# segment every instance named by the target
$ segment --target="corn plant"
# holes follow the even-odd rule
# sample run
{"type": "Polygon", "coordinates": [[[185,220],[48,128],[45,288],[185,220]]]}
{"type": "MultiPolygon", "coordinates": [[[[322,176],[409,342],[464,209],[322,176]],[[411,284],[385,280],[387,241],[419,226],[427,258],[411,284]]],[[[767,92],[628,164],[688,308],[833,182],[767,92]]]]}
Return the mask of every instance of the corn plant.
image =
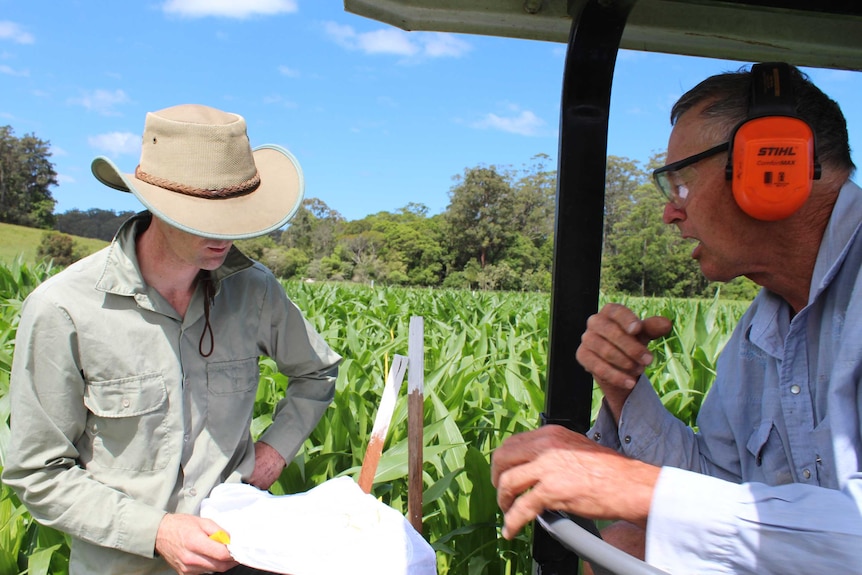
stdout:
{"type": "MultiPolygon", "coordinates": [[[[490,455],[506,436],[537,427],[544,400],[549,312],[548,295],[370,287],[328,283],[287,283],[284,288],[315,328],[344,359],[338,376],[336,398],[294,461],[286,469],[271,490],[277,494],[302,492],[336,476],[358,477],[386,376],[394,354],[407,355],[410,316],[424,317],[424,396],[423,535],[436,548],[439,575],[515,574],[532,572],[530,526],[511,542],[500,537],[502,518],[490,480],[490,455]]],[[[673,333],[651,345],[656,359],[648,372],[667,408],[691,424],[714,374],[715,360],[745,305],[724,302],[642,298],[615,299],[633,308],[641,316],[661,314],[674,319],[673,333]]],[[[68,562],[68,539],[34,522],[9,488],[0,485],[0,573],[66,573],[68,562]]],[[[0,459],[8,441],[8,387],[14,335],[21,300],[51,271],[23,269],[20,265],[0,269],[0,422],[0,459]]],[[[404,392],[397,403],[372,493],[387,505],[407,513],[407,400],[404,392]]],[[[271,359],[260,358],[261,375],[252,427],[255,438],[270,425],[273,408],[290,384],[271,359]]],[[[594,405],[599,405],[600,392],[596,391],[594,405]]]]}
{"type": "MultiPolygon", "coordinates": [[[[509,434],[535,427],[543,400],[542,379],[546,370],[544,343],[548,323],[547,296],[395,289],[380,289],[332,284],[315,285],[292,283],[285,286],[289,294],[327,341],[345,358],[339,374],[335,401],[308,441],[304,450],[283,474],[276,489],[285,492],[303,491],[322,481],[340,475],[358,476],[392,355],[407,355],[410,316],[424,316],[425,386],[423,532],[438,552],[440,573],[525,572],[529,565],[528,534],[511,543],[499,537],[501,518],[490,479],[490,452],[509,434]]],[[[385,450],[378,468],[374,494],[396,509],[407,512],[407,399],[403,393],[397,404],[385,450]]],[[[282,397],[286,382],[264,358],[262,384],[258,396],[262,411],[254,421],[257,432],[266,428],[272,404],[282,397]]]]}
{"type": "MultiPolygon", "coordinates": [[[[344,358],[335,403],[308,443],[304,454],[282,477],[281,488],[288,492],[304,490],[331,476],[358,473],[391,355],[407,353],[407,331],[410,315],[425,316],[425,459],[424,532],[437,551],[439,573],[526,573],[530,571],[530,529],[510,543],[498,536],[502,521],[490,482],[489,456],[507,435],[536,427],[542,406],[547,353],[548,297],[541,295],[363,288],[358,286],[287,284],[287,291],[344,358]]],[[[673,334],[652,344],[656,359],[648,372],[667,408],[688,423],[693,423],[702,398],[714,376],[715,361],[744,306],[719,300],[619,299],[641,316],[664,315],[675,319],[673,334]]],[[[406,512],[406,398],[400,398],[373,493],[395,508],[406,512]]],[[[600,405],[600,393],[597,389],[594,407],[600,405]]]]}
{"type": "MultiPolygon", "coordinates": [[[[44,527],[35,522],[8,486],[0,484],[0,573],[9,574],[26,573],[30,575],[63,574],[68,573],[69,538],[53,529],[44,527]]],[[[54,272],[50,264],[27,265],[21,257],[8,266],[0,265],[0,469],[2,469],[9,440],[10,403],[8,394],[15,335],[22,302],[33,289],[54,272]]]]}

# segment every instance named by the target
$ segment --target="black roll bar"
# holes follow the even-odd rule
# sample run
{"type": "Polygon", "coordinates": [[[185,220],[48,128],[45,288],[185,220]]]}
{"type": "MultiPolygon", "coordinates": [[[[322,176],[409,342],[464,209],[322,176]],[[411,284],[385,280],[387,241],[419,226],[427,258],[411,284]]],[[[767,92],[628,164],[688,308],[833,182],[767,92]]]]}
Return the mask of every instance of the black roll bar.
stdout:
{"type": "MultiPolygon", "coordinates": [[[[578,432],[585,433],[590,424],[593,378],[575,360],[575,351],[588,319],[598,309],[604,215],[604,198],[608,126],[611,88],[616,58],[626,20],[636,0],[589,0],[573,22],[568,43],[563,78],[558,159],[553,278],[551,298],[548,369],[542,424],[559,424],[578,432]]],[[[533,539],[533,556],[540,575],[577,574],[578,557],[563,546],[536,523],[533,539]]]]}

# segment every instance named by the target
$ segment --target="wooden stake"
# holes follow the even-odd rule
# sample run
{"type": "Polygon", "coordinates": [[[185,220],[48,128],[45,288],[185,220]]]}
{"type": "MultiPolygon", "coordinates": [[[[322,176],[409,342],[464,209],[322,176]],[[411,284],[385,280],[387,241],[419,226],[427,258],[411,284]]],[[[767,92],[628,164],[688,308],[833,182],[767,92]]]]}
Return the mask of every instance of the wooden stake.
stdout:
{"type": "Polygon", "coordinates": [[[424,319],[419,316],[413,316],[410,321],[409,328],[408,354],[409,360],[408,385],[408,519],[418,533],[422,534],[422,503],[424,487],[423,476],[424,390],[424,319]]]}
{"type": "Polygon", "coordinates": [[[400,355],[395,355],[385,383],[384,388],[373,426],[370,440],[365,453],[358,483],[362,490],[366,493],[370,493],[388,430],[396,404],[397,398],[408,363],[408,358],[400,355]]]}

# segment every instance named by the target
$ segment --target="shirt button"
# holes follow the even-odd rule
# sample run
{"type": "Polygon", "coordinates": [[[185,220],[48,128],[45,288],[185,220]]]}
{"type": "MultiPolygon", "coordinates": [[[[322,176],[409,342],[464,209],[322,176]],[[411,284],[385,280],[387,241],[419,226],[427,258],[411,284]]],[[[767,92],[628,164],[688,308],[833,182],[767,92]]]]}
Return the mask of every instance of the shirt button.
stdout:
{"type": "Polygon", "coordinates": [[[601,439],[601,433],[597,432],[595,432],[593,436],[593,439],[596,441],[600,441],[601,439]]]}
{"type": "Polygon", "coordinates": [[[190,496],[194,497],[197,493],[196,489],[192,487],[193,488],[189,488],[188,492],[190,496]]]}
{"type": "Polygon", "coordinates": [[[183,438],[184,442],[188,442],[190,438],[190,437],[187,433],[183,438]]]}
{"type": "Polygon", "coordinates": [[[799,394],[801,389],[799,385],[795,385],[795,384],[790,387],[790,389],[791,393],[795,395],[799,394]]]}
{"type": "Polygon", "coordinates": [[[122,405],[124,408],[128,408],[130,405],[130,401],[128,398],[124,398],[122,401],[122,405]]]}
{"type": "Polygon", "coordinates": [[[804,469],[806,470],[803,470],[803,475],[805,479],[809,479],[811,477],[811,473],[808,469],[804,469]]]}
{"type": "Polygon", "coordinates": [[[631,442],[631,436],[627,435],[628,436],[625,436],[624,441],[627,445],[628,444],[631,442]]]}

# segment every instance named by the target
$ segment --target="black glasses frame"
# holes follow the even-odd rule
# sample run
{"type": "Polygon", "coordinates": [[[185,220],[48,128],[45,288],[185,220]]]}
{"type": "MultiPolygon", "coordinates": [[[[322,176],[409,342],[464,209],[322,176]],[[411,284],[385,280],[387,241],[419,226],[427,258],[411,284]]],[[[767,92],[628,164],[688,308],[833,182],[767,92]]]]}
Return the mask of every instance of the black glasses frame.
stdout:
{"type": "Polygon", "coordinates": [[[666,165],[653,171],[653,178],[657,186],[670,202],[676,205],[675,195],[670,188],[670,183],[668,178],[665,174],[683,169],[700,161],[730,149],[730,141],[717,145],[707,150],[666,165]]]}

